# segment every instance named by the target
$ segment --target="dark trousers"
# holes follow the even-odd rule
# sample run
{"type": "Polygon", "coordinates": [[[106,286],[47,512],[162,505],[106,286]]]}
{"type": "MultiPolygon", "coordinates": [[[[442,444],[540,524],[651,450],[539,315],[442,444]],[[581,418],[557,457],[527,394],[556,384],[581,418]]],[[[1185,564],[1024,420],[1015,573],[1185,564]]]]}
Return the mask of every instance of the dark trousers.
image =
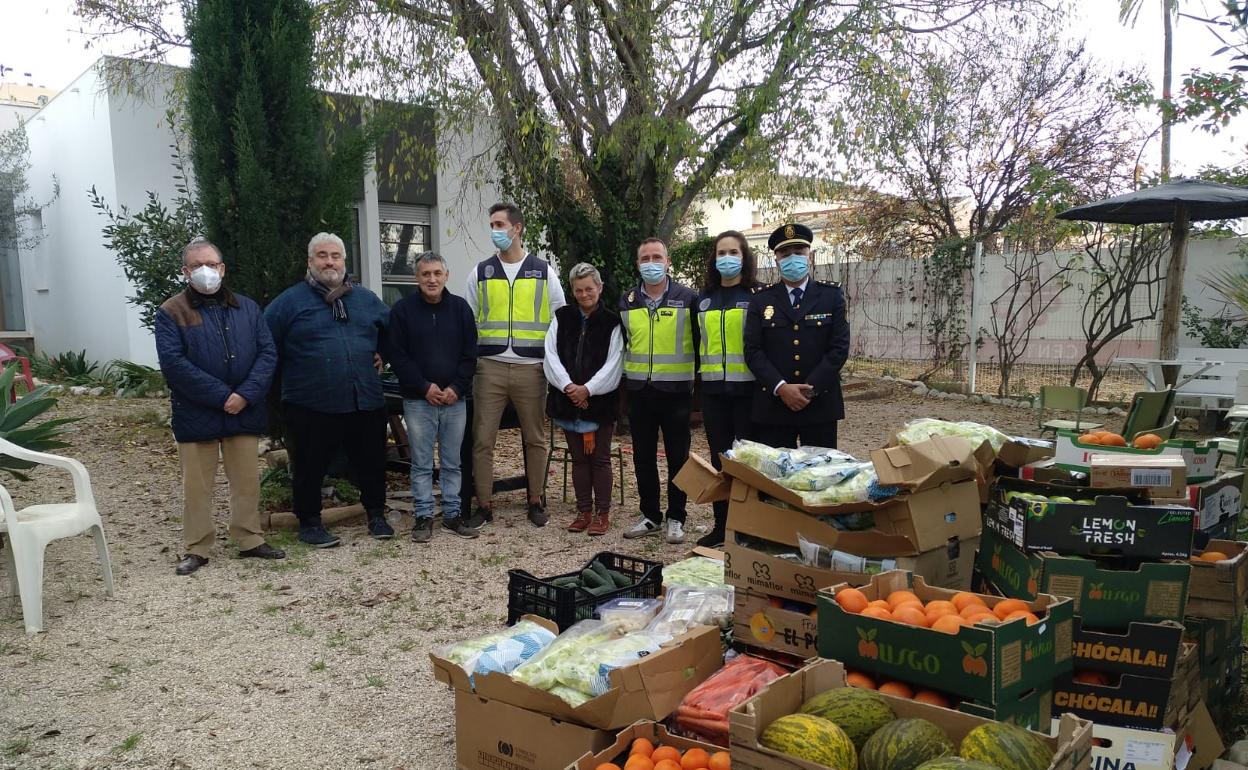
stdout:
{"type": "Polygon", "coordinates": [[[690,419],[692,404],[692,395],[688,393],[669,393],[647,388],[628,392],[628,411],[633,448],[633,459],[642,515],[654,522],[661,523],[663,519],[661,511],[657,453],[659,432],[662,431],[668,471],[668,497],[667,518],[684,523],[686,516],[687,495],[672,482],[688,457],[690,442],[690,419]]]}
{"type": "Polygon", "coordinates": [[[595,446],[592,454],[585,454],[583,434],[565,430],[565,437],[572,457],[572,473],[577,511],[581,513],[599,512],[604,514],[609,512],[611,501],[612,480],[611,457],[611,444],[614,425],[610,422],[601,423],[594,436],[595,446]]]}
{"type": "Polygon", "coordinates": [[[772,447],[795,448],[799,446],[812,446],[833,449],[837,447],[837,421],[806,425],[760,425],[755,427],[755,439],[772,447]]]}
{"type": "MultiPolygon", "coordinates": [[[[701,401],[703,420],[713,466],[717,469],[721,469],[720,454],[729,450],[735,439],[753,439],[753,425],[751,418],[752,393],[742,396],[703,394],[701,401]]],[[[728,507],[728,500],[713,502],[715,532],[721,532],[725,529],[728,507]]]]}
{"type": "Polygon", "coordinates": [[[302,528],[321,526],[321,488],[326,474],[339,449],[344,450],[366,511],[383,511],[385,503],[385,465],[386,413],[384,409],[343,413],[324,413],[287,403],[283,407],[288,440],[291,451],[291,469],[294,512],[302,528]]]}

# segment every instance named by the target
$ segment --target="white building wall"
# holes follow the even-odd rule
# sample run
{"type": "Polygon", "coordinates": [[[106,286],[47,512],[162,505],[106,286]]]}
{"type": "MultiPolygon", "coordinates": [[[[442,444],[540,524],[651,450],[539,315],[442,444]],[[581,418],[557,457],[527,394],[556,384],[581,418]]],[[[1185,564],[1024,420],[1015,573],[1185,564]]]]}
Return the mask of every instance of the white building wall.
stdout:
{"type": "Polygon", "coordinates": [[[469,273],[477,264],[495,251],[489,236],[488,208],[503,197],[493,180],[484,179],[483,170],[495,168],[492,160],[497,139],[493,131],[480,125],[474,130],[447,131],[439,125],[438,136],[437,205],[433,213],[432,231],[434,248],[448,261],[452,277],[447,287],[455,294],[462,294],[469,273]]]}
{"type": "MultiPolygon", "coordinates": [[[[104,219],[92,208],[87,192],[93,186],[110,204],[118,200],[114,163],[114,142],[109,105],[95,66],[83,74],[26,123],[31,148],[30,195],[37,201],[51,198],[54,184],[60,184],[59,197],[41,212],[45,237],[34,249],[21,253],[21,267],[27,318],[38,349],[49,354],[85,350],[89,358],[101,361],[134,357],[126,297],[131,289],[111,253],[103,246],[100,230],[104,219]]],[[[134,359],[151,363],[154,353],[134,359]]]]}

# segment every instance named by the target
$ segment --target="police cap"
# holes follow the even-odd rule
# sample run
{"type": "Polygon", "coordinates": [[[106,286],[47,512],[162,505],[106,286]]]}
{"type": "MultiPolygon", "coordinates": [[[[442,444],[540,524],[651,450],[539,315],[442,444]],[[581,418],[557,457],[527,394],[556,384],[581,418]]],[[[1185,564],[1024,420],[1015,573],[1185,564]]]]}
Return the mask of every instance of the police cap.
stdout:
{"type": "Polygon", "coordinates": [[[768,241],[768,249],[773,251],[784,246],[795,244],[811,247],[813,240],[813,231],[807,226],[796,223],[789,223],[781,226],[774,230],[768,241]]]}

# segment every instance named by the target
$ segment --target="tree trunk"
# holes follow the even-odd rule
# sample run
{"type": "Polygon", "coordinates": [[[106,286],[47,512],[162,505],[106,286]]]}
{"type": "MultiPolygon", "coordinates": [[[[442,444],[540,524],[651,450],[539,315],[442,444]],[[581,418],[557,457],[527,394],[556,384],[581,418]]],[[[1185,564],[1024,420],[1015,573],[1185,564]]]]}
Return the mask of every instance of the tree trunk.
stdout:
{"type": "Polygon", "coordinates": [[[1163,182],[1170,181],[1172,96],[1173,54],[1173,22],[1169,6],[1172,0],[1161,0],[1163,15],[1163,71],[1161,112],[1162,116],[1161,131],[1161,177],[1163,182]]]}
{"type": "MultiPolygon", "coordinates": [[[[1187,205],[1179,205],[1176,209],[1175,219],[1171,231],[1171,258],[1168,266],[1160,329],[1159,357],[1164,360],[1174,360],[1177,356],[1178,348],[1179,322],[1182,302],[1189,222],[1189,214],[1187,205]]],[[[1163,374],[1166,385],[1172,387],[1176,384],[1180,367],[1174,366],[1163,366],[1163,374]]]]}

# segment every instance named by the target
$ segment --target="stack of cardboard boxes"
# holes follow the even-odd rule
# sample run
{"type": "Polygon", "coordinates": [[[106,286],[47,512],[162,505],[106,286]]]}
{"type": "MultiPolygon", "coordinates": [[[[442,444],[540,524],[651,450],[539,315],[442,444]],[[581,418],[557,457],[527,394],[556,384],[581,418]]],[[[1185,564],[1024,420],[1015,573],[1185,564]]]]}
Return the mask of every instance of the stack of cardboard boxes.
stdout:
{"type": "Polygon", "coordinates": [[[941,439],[909,447],[899,447],[873,457],[882,485],[904,486],[904,493],[883,502],[811,506],[800,495],[742,463],[724,457],[722,475],[717,474],[706,460],[694,456],[676,481],[698,503],[727,498],[729,506],[724,554],[725,578],[735,589],[735,641],[745,646],[793,657],[795,663],[817,655],[818,624],[816,606],[819,589],[844,582],[860,585],[869,582],[873,573],[891,569],[908,570],[934,586],[957,588],[969,586],[974,553],[978,545],[980,495],[975,450],[965,439],[941,439]],[[837,552],[837,561],[829,568],[805,565],[800,557],[803,540],[837,552]],[[847,516],[871,523],[867,529],[844,530],[847,516]]]}

